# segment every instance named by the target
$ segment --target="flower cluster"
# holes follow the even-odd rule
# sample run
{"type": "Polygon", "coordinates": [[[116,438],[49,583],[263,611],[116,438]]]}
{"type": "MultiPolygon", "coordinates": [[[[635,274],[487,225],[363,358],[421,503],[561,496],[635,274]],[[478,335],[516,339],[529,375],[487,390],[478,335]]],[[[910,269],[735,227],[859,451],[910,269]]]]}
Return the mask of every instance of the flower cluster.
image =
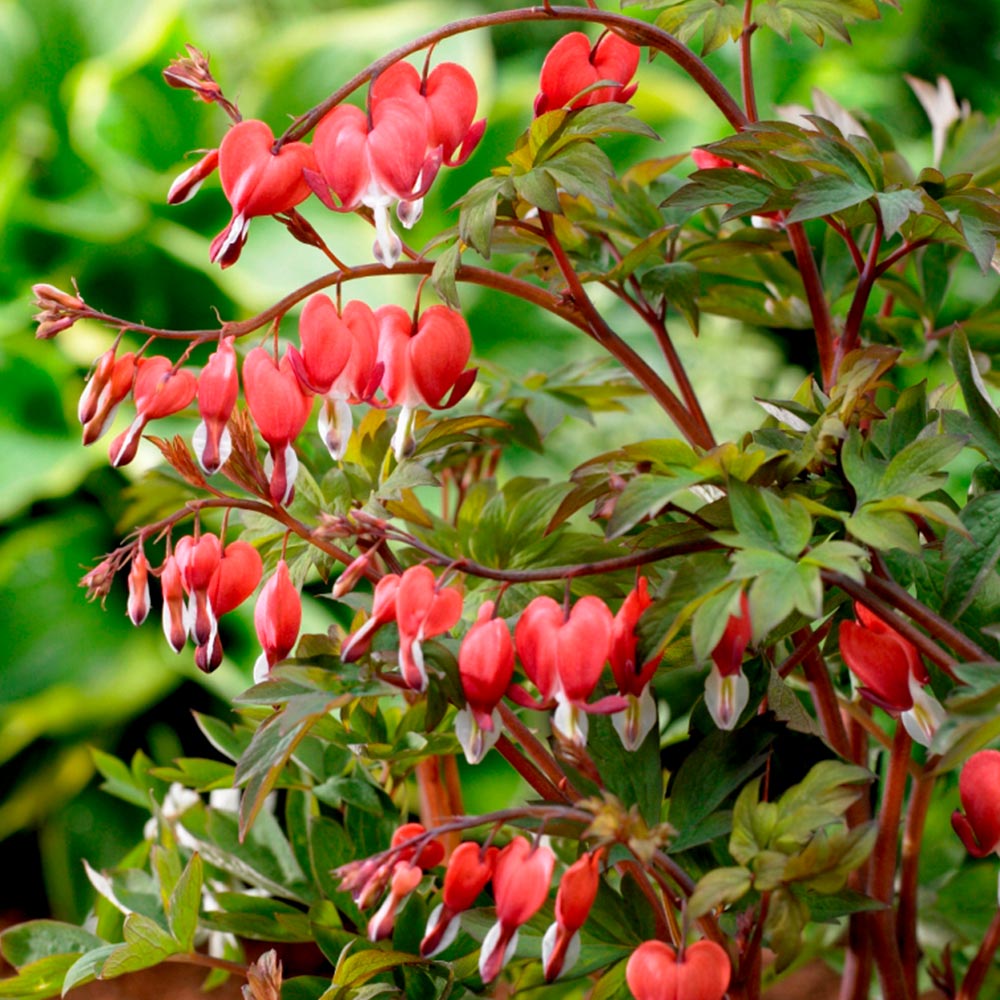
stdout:
{"type": "MultiPolygon", "coordinates": [[[[546,843],[530,843],[524,836],[515,836],[503,849],[465,841],[459,844],[446,862],[441,901],[429,915],[419,953],[426,959],[441,953],[456,939],[463,914],[472,908],[491,883],[496,919],[483,942],[478,966],[483,983],[493,981],[516,951],[519,928],[541,909],[548,897],[557,858],[546,843]]],[[[419,823],[408,823],[396,830],[386,860],[355,862],[341,869],[343,890],[351,891],[360,906],[372,905],[385,893],[381,906],[368,925],[369,938],[379,940],[391,936],[395,918],[410,893],[418,887],[423,873],[436,866],[443,858],[443,848],[419,823]]],[[[570,969],[579,955],[579,931],[587,919],[598,890],[603,849],[585,853],[561,875],[555,901],[555,922],[549,927],[543,942],[543,963],[546,980],[551,981],[570,969]]]]}

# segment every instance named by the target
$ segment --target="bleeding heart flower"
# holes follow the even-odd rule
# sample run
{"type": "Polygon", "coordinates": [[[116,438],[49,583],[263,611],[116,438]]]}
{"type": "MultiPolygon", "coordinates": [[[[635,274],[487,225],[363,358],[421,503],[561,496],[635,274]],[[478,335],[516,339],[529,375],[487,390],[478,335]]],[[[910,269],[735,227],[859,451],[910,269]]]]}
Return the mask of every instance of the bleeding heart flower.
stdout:
{"type": "Polygon", "coordinates": [[[915,647],[884,621],[861,604],[856,604],[855,609],[860,622],[842,621],[839,629],[840,649],[844,661],[861,683],[860,693],[869,701],[900,717],[906,730],[913,739],[925,746],[929,746],[937,729],[945,719],[945,711],[935,697],[923,688],[931,679],[915,647]]]}
{"type": "Polygon", "coordinates": [[[337,460],[342,458],[348,445],[353,421],[348,402],[368,400],[373,396],[381,379],[382,368],[378,364],[378,330],[374,314],[367,304],[357,301],[348,302],[341,317],[331,299],[323,293],[311,297],[304,308],[299,326],[302,351],[289,346],[288,357],[294,371],[305,388],[323,397],[319,420],[319,431],[332,457],[337,460]]]}
{"type": "Polygon", "coordinates": [[[620,693],[627,699],[628,704],[624,711],[614,715],[612,721],[626,749],[631,751],[638,748],[657,721],[656,705],[649,688],[649,683],[662,658],[661,652],[640,665],[637,658],[639,637],[636,629],[641,616],[652,603],[648,593],[648,580],[640,576],[634,589],[629,593],[615,617],[609,656],[612,672],[620,693]]]}
{"type": "Polygon", "coordinates": [[[516,948],[519,927],[532,917],[542,906],[547,897],[554,866],[554,856],[550,848],[544,845],[532,847],[524,837],[517,836],[498,855],[493,881],[497,920],[484,939],[479,957],[479,970],[482,981],[487,984],[497,976],[516,948]]]}
{"type": "Polygon", "coordinates": [[[183,649],[187,641],[188,629],[187,613],[185,603],[185,593],[180,571],[175,558],[172,554],[167,557],[160,571],[160,583],[163,602],[162,617],[164,633],[171,648],[178,653],[183,649]]]}
{"type": "Polygon", "coordinates": [[[197,393],[199,412],[202,418],[193,435],[193,448],[203,470],[210,475],[215,473],[228,459],[232,449],[231,435],[226,425],[238,399],[239,387],[236,356],[233,337],[226,337],[221,339],[216,350],[210,357],[198,378],[197,393]]]}
{"type": "Polygon", "coordinates": [[[395,598],[396,616],[400,640],[399,660],[403,680],[411,689],[420,692],[426,689],[428,679],[424,663],[422,644],[423,640],[450,630],[461,617],[462,597],[459,591],[451,587],[438,587],[432,571],[425,565],[417,565],[406,570],[400,578],[395,598]]]}
{"type": "Polygon", "coordinates": [[[417,887],[422,879],[423,873],[420,867],[405,861],[397,861],[394,865],[391,877],[389,893],[378,910],[369,921],[367,931],[370,940],[376,942],[390,937],[393,931],[396,916],[408,897],[417,887]]]}
{"type": "Polygon", "coordinates": [[[552,724],[564,737],[580,745],[585,745],[588,730],[586,712],[609,714],[626,709],[627,701],[619,696],[609,696],[593,703],[586,702],[596,686],[610,650],[613,616],[603,601],[593,596],[581,597],[567,617],[560,605],[550,597],[541,596],[532,600],[519,619],[515,631],[515,642],[518,656],[529,678],[539,690],[541,702],[537,704],[515,684],[510,689],[511,698],[527,707],[544,708],[557,707],[552,724]]]}
{"type": "Polygon", "coordinates": [[[263,650],[254,667],[254,682],[259,683],[266,679],[271,668],[289,655],[298,636],[302,611],[300,594],[291,581],[287,564],[283,558],[278,564],[274,573],[264,586],[258,598],[254,615],[256,633],[263,650]]]}
{"type": "Polygon", "coordinates": [[[245,397],[253,419],[270,449],[270,496],[277,505],[291,502],[298,463],[292,443],[302,429],[311,411],[312,396],[302,389],[286,354],[278,365],[268,351],[256,347],[244,358],[243,377],[245,397]]]}
{"type": "MultiPolygon", "coordinates": [[[[478,144],[485,130],[485,118],[473,123],[478,97],[473,77],[463,67],[450,62],[440,64],[424,79],[410,63],[397,62],[384,71],[372,82],[370,100],[373,111],[382,101],[396,99],[411,103],[423,116],[427,137],[426,159],[453,167],[464,163],[478,144]]],[[[396,214],[405,227],[411,228],[422,215],[422,197],[399,201],[396,214]]]]}
{"type": "Polygon", "coordinates": [[[397,459],[402,458],[409,442],[413,416],[418,406],[425,405],[435,409],[446,408],[455,404],[469,391],[476,374],[476,369],[464,370],[472,349],[471,336],[467,325],[460,313],[441,305],[428,307],[415,324],[412,316],[399,306],[391,305],[379,308],[375,314],[379,332],[379,361],[383,365],[382,388],[390,405],[400,405],[402,409],[392,443],[397,459]]]}
{"type": "Polygon", "coordinates": [[[149,421],[170,415],[188,406],[195,397],[197,382],[193,372],[174,368],[174,362],[162,356],[139,359],[132,392],[137,414],[130,427],[113,441],[109,449],[112,466],[118,467],[128,464],[135,456],[142,432],[149,421]]]}
{"type": "Polygon", "coordinates": [[[221,542],[215,534],[203,533],[197,540],[190,536],[182,537],[175,546],[174,555],[185,591],[189,596],[187,619],[189,632],[198,646],[210,646],[217,630],[216,614],[209,603],[208,591],[222,558],[221,542]]]}
{"type": "Polygon", "coordinates": [[[267,124],[258,120],[246,120],[236,124],[228,131],[219,148],[218,166],[223,189],[233,210],[231,221],[210,245],[210,260],[226,268],[236,262],[245,243],[250,220],[256,216],[271,215],[288,211],[306,199],[311,191],[302,172],[315,169],[313,150],[302,142],[285,143],[276,154],[272,151],[275,140],[273,133],[267,124]]]}
{"type": "Polygon", "coordinates": [[[988,749],[973,754],[963,766],[959,780],[959,793],[964,814],[956,809],[951,820],[954,829],[971,855],[978,859],[1000,851],[1000,751],[988,749]]]}
{"type": "Polygon", "coordinates": [[[410,100],[388,98],[372,106],[370,119],[361,109],[350,105],[340,105],[327,114],[317,127],[313,145],[318,171],[307,171],[305,176],[314,191],[327,207],[336,211],[353,211],[363,205],[373,210],[376,232],[374,253],[377,260],[391,268],[398,259],[403,249],[389,222],[388,208],[394,201],[421,198],[432,182],[440,165],[440,150],[428,156],[427,126],[422,108],[410,100]],[[331,191],[340,202],[339,206],[332,200],[331,191]]]}
{"type": "Polygon", "coordinates": [[[680,959],[674,949],[660,941],[646,941],[633,952],[626,966],[626,981],[636,1000],[723,1000],[731,978],[731,962],[725,950],[714,941],[702,940],[689,945],[680,959]]]}
{"type": "Polygon", "coordinates": [[[585,854],[566,870],[559,882],[555,905],[556,922],[549,927],[543,939],[542,948],[543,967],[546,981],[550,982],[571,969],[579,957],[580,949],[579,931],[585,922],[596,898],[600,879],[599,867],[605,849],[600,848],[594,852],[585,854]]]}
{"type": "Polygon", "coordinates": [[[494,846],[484,849],[474,842],[467,841],[460,844],[452,854],[448,862],[443,885],[442,902],[432,912],[428,920],[425,935],[420,946],[421,957],[428,958],[446,949],[456,937],[460,926],[461,914],[471,908],[493,875],[498,851],[494,846]]]}
{"type": "Polygon", "coordinates": [[[727,731],[734,728],[749,700],[749,684],[742,670],[743,656],[752,636],[752,624],[750,618],[749,603],[745,593],[741,593],[740,600],[741,615],[730,615],[721,638],[712,652],[713,665],[705,682],[705,699],[708,710],[718,728],[727,731]]]}
{"type": "Polygon", "coordinates": [[[491,600],[481,606],[476,623],[468,631],[460,646],[458,659],[460,681],[468,704],[455,715],[456,734],[470,764],[479,763],[501,735],[500,719],[496,709],[511,683],[514,666],[514,648],[509,629],[504,619],[493,617],[494,605],[491,600]]]}
{"type": "Polygon", "coordinates": [[[400,580],[398,574],[388,574],[380,579],[376,585],[373,600],[372,614],[360,628],[345,639],[341,649],[341,660],[346,663],[354,662],[368,651],[373,633],[383,625],[396,620],[396,596],[400,580]]]}
{"type": "Polygon", "coordinates": [[[593,48],[589,39],[583,32],[573,32],[566,35],[555,44],[546,57],[540,74],[540,91],[535,100],[534,111],[536,117],[548,111],[567,106],[575,109],[607,102],[626,103],[636,90],[636,85],[628,85],[638,66],[641,49],[612,32],[605,33],[593,48]],[[611,81],[616,85],[597,88],[580,94],[601,81],[611,81]]]}

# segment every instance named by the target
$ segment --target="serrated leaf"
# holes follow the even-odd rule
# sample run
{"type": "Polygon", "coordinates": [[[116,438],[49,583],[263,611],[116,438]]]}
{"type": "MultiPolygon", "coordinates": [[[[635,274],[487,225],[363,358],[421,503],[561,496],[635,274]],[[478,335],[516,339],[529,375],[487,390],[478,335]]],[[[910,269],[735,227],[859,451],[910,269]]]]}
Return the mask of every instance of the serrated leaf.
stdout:
{"type": "Polygon", "coordinates": [[[965,333],[960,327],[955,327],[949,342],[949,360],[958,380],[969,417],[974,429],[974,441],[994,463],[1000,464],[1000,416],[994,407],[971,352],[965,333]]]}
{"type": "Polygon", "coordinates": [[[882,219],[886,237],[890,238],[895,235],[911,215],[919,213],[923,208],[923,200],[919,192],[909,188],[903,188],[897,190],[877,192],[876,198],[882,219]]]}
{"type": "Polygon", "coordinates": [[[675,261],[652,268],[641,275],[639,280],[644,293],[655,304],[663,301],[682,314],[696,336],[699,332],[699,316],[698,299],[701,284],[700,273],[694,265],[685,261],[675,261]]]}
{"type": "Polygon", "coordinates": [[[794,223],[827,216],[862,203],[872,196],[874,188],[859,184],[849,179],[833,175],[827,175],[814,178],[803,183],[794,191],[794,205],[786,218],[786,223],[794,223]]]}
{"type": "Polygon", "coordinates": [[[769,201],[774,191],[774,186],[762,177],[734,168],[714,168],[696,171],[690,175],[686,184],[680,188],[663,203],[664,208],[695,211],[714,205],[722,204],[730,206],[728,214],[732,217],[751,213],[759,209],[769,201]]]}
{"type": "Polygon", "coordinates": [[[694,470],[680,468],[672,475],[639,474],[630,480],[615,501],[615,507],[606,529],[606,538],[610,540],[622,536],[641,521],[659,511],[677,495],[704,480],[704,475],[694,470]]]}

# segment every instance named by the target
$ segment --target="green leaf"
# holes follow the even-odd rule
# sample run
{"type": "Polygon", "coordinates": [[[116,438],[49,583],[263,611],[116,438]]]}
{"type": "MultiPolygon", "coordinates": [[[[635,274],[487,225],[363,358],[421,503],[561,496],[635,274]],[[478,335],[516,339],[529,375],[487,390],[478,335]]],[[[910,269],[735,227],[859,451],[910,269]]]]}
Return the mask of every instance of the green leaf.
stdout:
{"type": "Polygon", "coordinates": [[[121,946],[113,943],[89,951],[81,956],[66,972],[62,985],[62,996],[66,995],[75,987],[92,981],[98,978],[107,958],[121,946]]]}
{"type": "Polygon", "coordinates": [[[669,822],[680,832],[672,845],[672,851],[680,851],[696,839],[698,829],[731,795],[765,765],[768,751],[776,736],[767,727],[754,721],[732,732],[714,731],[702,740],[684,760],[674,778],[670,791],[669,822]]]}
{"type": "Polygon", "coordinates": [[[461,264],[461,242],[456,240],[436,258],[431,274],[431,283],[440,298],[453,309],[460,310],[460,301],[456,281],[456,273],[461,264]]]}
{"type": "Polygon", "coordinates": [[[102,939],[80,927],[52,920],[39,919],[30,921],[7,928],[0,935],[0,952],[10,965],[19,968],[50,956],[84,952],[103,945],[102,939]]]}
{"type": "Polygon", "coordinates": [[[923,200],[919,192],[911,188],[903,188],[896,190],[877,192],[876,198],[881,215],[886,238],[890,238],[895,235],[911,215],[918,213],[923,210],[923,200]]]}
{"type": "Polygon", "coordinates": [[[699,331],[698,297],[700,290],[700,273],[694,265],[685,261],[675,261],[652,268],[641,275],[640,282],[643,291],[653,304],[664,302],[682,314],[696,336],[699,331]]]}
{"type": "Polygon", "coordinates": [[[0,1000],[21,1000],[21,998],[35,998],[40,999],[59,996],[65,973],[76,962],[76,955],[69,955],[51,955],[24,966],[13,977],[0,979],[0,1000]]]}
{"type": "Polygon", "coordinates": [[[493,231],[496,219],[498,202],[501,191],[510,183],[506,177],[488,177],[474,185],[466,195],[455,204],[460,208],[459,225],[460,239],[480,253],[484,259],[489,259],[493,231]]]}
{"type": "Polygon", "coordinates": [[[193,951],[195,933],[197,928],[203,884],[203,866],[198,854],[194,853],[189,860],[169,899],[167,906],[167,915],[171,932],[183,951],[193,951]]]}
{"type": "Polygon", "coordinates": [[[940,610],[941,615],[953,620],[958,619],[972,604],[986,583],[994,578],[1000,554],[1000,533],[996,530],[1000,520],[1000,493],[989,493],[970,501],[959,516],[970,537],[951,532],[946,536],[944,552],[947,568],[940,610]]]}
{"type": "Polygon", "coordinates": [[[800,185],[794,192],[794,205],[786,218],[787,224],[828,216],[862,203],[872,196],[873,188],[836,175],[828,175],[815,178],[800,185]]]}
{"type": "Polygon", "coordinates": [[[668,474],[640,474],[631,478],[616,500],[614,510],[606,528],[606,538],[610,540],[620,537],[641,521],[657,512],[679,494],[704,480],[704,474],[692,469],[677,468],[668,474]]]}
{"type": "Polygon", "coordinates": [[[989,459],[996,464],[1000,464],[1000,416],[995,409],[981,377],[964,331],[956,326],[949,341],[949,359],[958,380],[973,429],[975,445],[982,449],[989,459]]]}
{"type": "Polygon", "coordinates": [[[131,913],[125,918],[124,929],[125,943],[111,952],[101,968],[100,978],[107,979],[160,964],[169,955],[177,953],[180,949],[170,934],[154,921],[139,913],[131,913]]]}
{"type": "Polygon", "coordinates": [[[662,769],[659,754],[659,734],[655,725],[641,745],[634,751],[626,751],[608,715],[590,715],[588,742],[593,759],[608,790],[622,801],[636,805],[644,821],[651,827],[659,823],[664,794],[662,769]]]}
{"type": "Polygon", "coordinates": [[[748,869],[741,867],[724,867],[710,871],[699,880],[688,901],[687,912],[692,919],[697,919],[714,909],[737,902],[749,891],[752,885],[752,875],[748,869]]]}
{"type": "Polygon", "coordinates": [[[666,199],[662,207],[694,212],[709,206],[723,204],[729,206],[727,215],[731,218],[753,213],[768,203],[774,191],[774,186],[762,177],[734,168],[714,168],[692,172],[687,183],[666,199]]]}
{"type": "Polygon", "coordinates": [[[878,496],[887,497],[897,494],[908,494],[915,498],[919,498],[941,486],[941,468],[954,458],[964,447],[964,440],[954,435],[940,434],[931,437],[912,441],[891,459],[878,484],[878,496]]]}
{"type": "Polygon", "coordinates": [[[376,975],[404,965],[425,964],[425,960],[415,955],[399,952],[370,948],[347,955],[338,965],[333,977],[338,983],[348,986],[360,986],[376,975]]]}
{"type": "Polygon", "coordinates": [[[812,519],[806,508],[794,497],[781,498],[766,489],[760,488],[732,479],[729,484],[730,507],[735,528],[741,537],[737,544],[775,550],[793,558],[797,557],[812,536],[812,519]]]}

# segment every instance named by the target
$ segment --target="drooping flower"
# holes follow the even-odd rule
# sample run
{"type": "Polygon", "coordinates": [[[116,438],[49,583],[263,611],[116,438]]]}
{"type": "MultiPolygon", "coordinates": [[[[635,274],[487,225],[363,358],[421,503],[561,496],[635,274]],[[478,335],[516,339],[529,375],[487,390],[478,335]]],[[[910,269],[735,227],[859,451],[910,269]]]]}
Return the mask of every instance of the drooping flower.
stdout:
{"type": "MultiPolygon", "coordinates": [[[[371,858],[353,862],[340,869],[343,878],[340,889],[351,892],[358,906],[362,909],[366,908],[382,895],[392,878],[399,864],[414,866],[423,871],[427,871],[440,863],[445,853],[443,845],[435,838],[426,838],[427,830],[420,822],[404,823],[395,830],[391,839],[389,857],[381,862],[371,858]],[[409,842],[420,841],[416,846],[409,842]]],[[[401,872],[399,888],[407,881],[407,875],[401,872]]]]}
{"type": "Polygon", "coordinates": [[[376,942],[390,937],[394,928],[396,916],[408,896],[419,884],[423,875],[421,868],[406,861],[398,861],[394,864],[390,884],[390,891],[377,912],[370,918],[367,929],[368,936],[371,941],[376,942]]]}
{"type": "Polygon", "coordinates": [[[412,101],[389,97],[372,106],[370,119],[361,109],[350,105],[338,105],[317,126],[313,144],[318,172],[308,170],[305,176],[314,191],[327,207],[336,211],[353,211],[362,206],[373,210],[376,233],[374,256],[383,264],[392,268],[402,252],[402,244],[390,226],[389,209],[393,202],[421,198],[432,182],[440,165],[440,150],[428,156],[427,128],[423,110],[412,101]],[[339,206],[331,196],[331,192],[340,201],[339,206]]]}
{"type": "Polygon", "coordinates": [[[460,926],[461,914],[471,908],[493,875],[498,851],[494,846],[484,849],[477,843],[465,841],[456,848],[449,859],[445,875],[441,902],[432,912],[428,920],[424,937],[420,946],[421,957],[428,958],[446,949],[456,937],[460,926]]]}
{"type": "Polygon", "coordinates": [[[292,367],[303,386],[322,397],[319,425],[320,434],[332,457],[340,460],[346,451],[353,422],[348,401],[368,400],[375,392],[381,379],[381,368],[378,364],[378,331],[374,313],[368,305],[359,301],[349,301],[340,315],[331,298],[321,293],[311,297],[303,310],[299,326],[302,351],[290,346],[287,353],[292,367]]]}
{"type": "Polygon", "coordinates": [[[262,436],[269,446],[269,493],[274,503],[283,505],[291,502],[298,466],[298,460],[292,443],[305,425],[312,407],[312,396],[302,389],[286,354],[278,365],[269,352],[262,348],[254,348],[246,357],[243,364],[243,378],[245,397],[252,417],[262,436]]]}
{"type": "Polygon", "coordinates": [[[657,721],[656,705],[649,688],[649,683],[662,658],[661,652],[643,663],[638,662],[638,623],[642,615],[652,602],[648,592],[648,580],[640,576],[635,587],[627,596],[614,619],[609,657],[613,675],[620,693],[629,701],[625,710],[614,715],[612,721],[626,749],[633,750],[638,748],[657,721]]]}
{"type": "Polygon", "coordinates": [[[173,182],[168,192],[167,203],[171,205],[182,204],[193,198],[205,180],[217,169],[219,160],[219,149],[213,149],[200,158],[195,164],[180,174],[173,182]]]}
{"type": "Polygon", "coordinates": [[[929,746],[945,715],[943,708],[934,696],[924,689],[930,677],[915,647],[894,629],[863,605],[856,604],[855,609],[860,622],[844,621],[839,628],[840,647],[844,662],[861,683],[860,693],[869,701],[900,717],[906,730],[913,739],[924,746],[929,746]]]}
{"type": "Polygon", "coordinates": [[[189,633],[198,646],[210,646],[217,631],[217,620],[208,598],[209,588],[222,556],[221,542],[217,536],[211,533],[203,533],[196,539],[191,536],[183,536],[175,546],[174,555],[185,591],[189,596],[187,619],[189,633]]]}
{"type": "Polygon", "coordinates": [[[136,372],[132,392],[137,413],[132,424],[113,441],[109,449],[112,466],[118,467],[128,464],[135,456],[142,432],[149,421],[171,415],[188,406],[195,397],[197,382],[193,373],[183,369],[175,369],[174,362],[163,356],[140,358],[136,365],[136,372]]]}
{"type": "Polygon", "coordinates": [[[258,120],[245,120],[232,126],[223,139],[219,149],[218,166],[223,189],[232,208],[232,217],[226,228],[215,237],[210,248],[210,260],[225,268],[235,263],[245,243],[250,220],[255,217],[276,214],[290,210],[307,198],[312,190],[304,178],[304,170],[316,168],[312,148],[301,142],[285,143],[277,153],[273,152],[275,138],[268,124],[258,120]]]}
{"type": "Polygon", "coordinates": [[[705,682],[705,697],[706,705],[717,727],[723,730],[733,730],[749,700],[749,684],[742,670],[743,656],[752,636],[752,624],[750,618],[749,603],[745,593],[740,596],[741,614],[729,616],[723,635],[712,652],[713,665],[705,682]]]}
{"type": "Polygon", "coordinates": [[[230,336],[221,339],[216,350],[210,357],[198,378],[197,389],[198,408],[201,420],[193,435],[193,448],[203,470],[210,475],[218,471],[228,459],[232,449],[231,436],[226,425],[238,399],[239,385],[234,338],[230,336]]]}
{"type": "Polygon", "coordinates": [[[133,556],[128,577],[128,590],[127,613],[134,625],[138,626],[142,624],[148,615],[150,607],[150,591],[148,579],[149,564],[140,545],[133,556]]]}
{"type": "MultiPolygon", "coordinates": [[[[484,118],[474,122],[478,97],[475,82],[467,70],[457,64],[448,62],[439,64],[425,79],[410,63],[399,61],[384,71],[371,83],[370,101],[373,111],[384,100],[400,99],[413,105],[423,116],[427,137],[425,160],[450,166],[458,166],[466,161],[482,137],[486,123],[484,118]]],[[[410,228],[418,221],[422,212],[422,197],[399,201],[396,214],[405,227],[410,228]]]]}
{"type": "Polygon", "coordinates": [[[254,682],[259,683],[266,679],[271,668],[289,655],[297,639],[301,621],[301,598],[290,577],[287,563],[282,559],[260,593],[255,608],[254,618],[256,634],[263,650],[254,667],[254,682]]]}
{"type": "Polygon", "coordinates": [[[476,375],[476,369],[464,370],[473,348],[469,328],[461,314],[445,306],[432,306],[424,311],[417,322],[400,306],[390,305],[379,308],[375,314],[379,331],[378,354],[383,368],[382,389],[390,405],[400,405],[401,411],[391,445],[397,458],[402,458],[409,442],[414,412],[422,405],[437,409],[451,407],[467,393],[476,375]]]}
{"type": "Polygon", "coordinates": [[[401,577],[396,574],[387,574],[378,581],[374,592],[372,614],[358,630],[346,637],[341,649],[341,660],[346,663],[354,662],[368,651],[374,632],[383,625],[396,620],[396,595],[401,577]]]}
{"type": "MultiPolygon", "coordinates": [[[[263,567],[260,555],[253,546],[243,540],[235,540],[225,547],[208,587],[208,604],[217,619],[237,607],[249,598],[260,582],[263,567]]],[[[205,672],[211,672],[221,664],[224,655],[217,629],[210,642],[196,647],[195,664],[205,672]]]]}
{"type": "Polygon", "coordinates": [[[180,569],[172,553],[166,559],[160,571],[160,584],[163,603],[162,618],[164,634],[171,648],[178,653],[184,648],[188,635],[188,626],[185,594],[180,569]]]}
{"type": "Polygon", "coordinates": [[[524,837],[517,836],[498,855],[493,881],[497,920],[484,939],[479,957],[479,970],[482,981],[487,983],[495,979],[516,948],[518,929],[538,911],[547,897],[554,866],[554,855],[547,845],[532,846],[524,837]]]}
{"type": "Polygon", "coordinates": [[[567,739],[585,745],[588,730],[586,713],[595,712],[609,714],[626,708],[627,701],[619,696],[609,696],[592,703],[586,702],[596,686],[610,650],[613,616],[603,601],[593,595],[580,598],[567,617],[560,605],[550,597],[541,596],[532,600],[519,619],[514,633],[517,654],[529,678],[539,690],[541,701],[536,704],[514,684],[510,694],[518,703],[537,708],[556,708],[552,725],[567,739]]]}
{"type": "Polygon", "coordinates": [[[951,824],[969,853],[975,858],[985,858],[987,854],[1000,853],[1000,750],[980,750],[967,760],[958,779],[958,792],[964,814],[956,809],[951,818],[951,824]]]}
{"type": "Polygon", "coordinates": [[[90,445],[99,439],[109,427],[121,402],[127,397],[132,388],[135,374],[136,360],[132,351],[118,357],[113,346],[98,360],[81,396],[78,408],[78,417],[83,429],[83,445],[90,445]]]}
{"type": "Polygon", "coordinates": [[[731,961],[725,949],[713,941],[702,940],[689,945],[680,959],[674,949],[662,941],[646,941],[634,951],[626,966],[626,980],[635,1000],[723,1000],[731,978],[731,961]]]}
{"type": "Polygon", "coordinates": [[[579,931],[585,922],[596,898],[600,879],[599,868],[604,848],[583,855],[569,867],[560,879],[555,904],[556,921],[548,929],[542,942],[542,957],[545,979],[550,982],[571,969],[579,957],[580,949],[579,931]]]}
{"type": "Polygon", "coordinates": [[[496,708],[511,683],[514,666],[514,647],[509,629],[503,619],[493,617],[494,603],[488,600],[481,606],[476,623],[468,631],[460,646],[458,659],[460,680],[466,699],[466,707],[457,712],[455,720],[456,734],[470,764],[478,764],[500,736],[501,726],[496,708]]]}
{"type": "Polygon", "coordinates": [[[399,659],[402,678],[410,689],[420,692],[425,691],[428,680],[423,657],[422,642],[426,639],[450,630],[461,617],[462,597],[459,591],[451,587],[439,587],[431,570],[425,565],[416,565],[406,570],[400,578],[395,600],[400,642],[399,659]]]}
{"type": "Polygon", "coordinates": [[[642,49],[611,32],[605,33],[594,47],[589,38],[581,32],[571,32],[559,40],[549,52],[543,64],[540,76],[540,90],[535,100],[534,111],[536,117],[560,107],[581,108],[607,102],[627,102],[636,90],[636,84],[628,85],[637,68],[642,49]],[[601,81],[609,81],[612,85],[588,90],[601,81]]]}

